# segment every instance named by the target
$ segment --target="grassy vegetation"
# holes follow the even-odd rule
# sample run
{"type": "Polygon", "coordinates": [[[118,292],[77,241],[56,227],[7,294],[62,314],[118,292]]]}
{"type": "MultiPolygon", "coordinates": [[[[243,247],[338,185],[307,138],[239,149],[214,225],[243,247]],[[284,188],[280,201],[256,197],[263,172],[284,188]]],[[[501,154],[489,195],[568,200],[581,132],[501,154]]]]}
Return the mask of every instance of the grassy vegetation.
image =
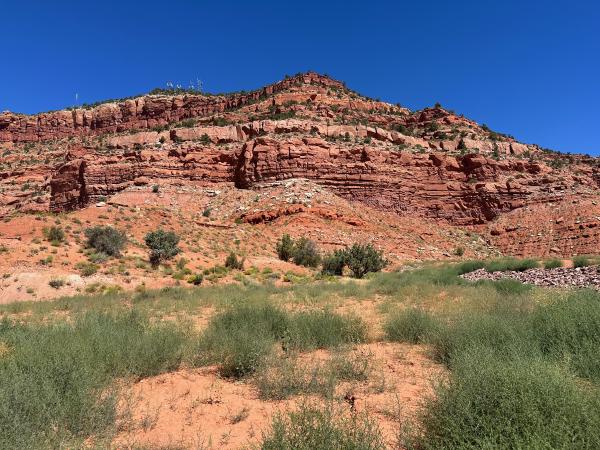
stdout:
{"type": "Polygon", "coordinates": [[[271,432],[266,435],[262,443],[262,450],[279,450],[284,449],[307,450],[321,449],[348,450],[374,450],[386,448],[379,431],[374,423],[366,417],[358,415],[347,416],[333,408],[321,408],[309,405],[302,405],[298,411],[276,417],[273,423],[271,432]]]}
{"type": "Polygon", "coordinates": [[[50,325],[24,326],[5,320],[0,323],[0,341],[4,350],[0,358],[0,375],[3,381],[0,385],[0,448],[54,448],[75,446],[89,436],[102,435],[114,425],[116,393],[110,382],[113,378],[126,376],[143,377],[174,369],[181,361],[185,337],[181,330],[168,324],[152,325],[140,315],[133,313],[118,317],[102,314],[90,313],[78,318],[73,324],[59,323],[50,325]]]}
{"type": "Polygon", "coordinates": [[[478,268],[522,270],[536,262],[504,260],[428,267],[396,273],[372,273],[363,281],[334,278],[279,287],[269,283],[119,292],[59,299],[51,302],[18,303],[0,306],[0,363],[0,448],[73,448],[92,436],[100,446],[109,441],[116,424],[117,379],[138,379],[182,367],[216,363],[222,375],[256,385],[260,398],[278,400],[301,394],[313,394],[332,402],[329,407],[305,405],[290,415],[276,416],[272,429],[263,436],[262,448],[383,448],[381,434],[367,417],[338,413],[335,408],[335,389],[342,381],[365,381],[373,371],[371,358],[352,351],[352,346],[370,339],[366,323],[354,315],[338,313],[337,306],[376,298],[384,330],[381,340],[426,344],[432,358],[449,368],[448,378],[440,379],[433,397],[428,399],[413,428],[403,434],[403,444],[409,448],[600,448],[600,293],[589,290],[554,290],[527,286],[513,280],[467,282],[458,276],[478,268]],[[187,320],[208,306],[216,310],[203,330],[196,332],[187,320]],[[327,359],[307,359],[306,351],[329,349],[331,353],[327,359]]]}

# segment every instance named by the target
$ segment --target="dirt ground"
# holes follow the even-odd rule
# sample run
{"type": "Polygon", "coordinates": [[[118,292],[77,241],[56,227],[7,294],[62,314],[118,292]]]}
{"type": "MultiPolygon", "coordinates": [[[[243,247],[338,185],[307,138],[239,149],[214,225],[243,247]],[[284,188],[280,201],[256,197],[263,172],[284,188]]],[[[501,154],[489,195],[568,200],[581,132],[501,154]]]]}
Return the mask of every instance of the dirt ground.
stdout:
{"type": "MultiPolygon", "coordinates": [[[[273,415],[296,409],[304,401],[325,402],[317,397],[296,396],[282,401],[265,401],[260,399],[256,388],[249,382],[228,380],[220,377],[215,366],[198,369],[187,369],[142,380],[129,387],[121,400],[121,413],[125,415],[114,444],[119,448],[134,448],[138,446],[235,449],[258,443],[264,433],[268,432],[273,415]]],[[[353,351],[368,355],[373,364],[374,369],[366,381],[341,383],[336,390],[334,402],[348,413],[366,411],[377,422],[388,445],[396,445],[401,424],[417,412],[422,401],[431,394],[434,382],[444,375],[444,368],[428,359],[426,347],[416,345],[381,343],[359,345],[353,351]]],[[[302,356],[306,362],[327,358],[328,352],[318,351],[302,356]]]]}
{"type": "MultiPolygon", "coordinates": [[[[181,186],[161,185],[159,193],[153,193],[148,186],[134,187],[108,198],[104,204],[93,205],[78,211],[58,215],[42,214],[22,214],[0,223],[0,304],[18,301],[42,300],[111,288],[130,290],[142,284],[151,288],[186,284],[185,280],[173,279],[173,270],[154,270],[149,266],[147,252],[143,239],[146,233],[160,227],[180,234],[182,253],[170,263],[172,267],[179,258],[185,258],[188,271],[197,272],[223,263],[229,251],[233,251],[245,259],[245,268],[268,269],[278,274],[271,279],[280,282],[287,271],[303,276],[311,273],[306,269],[278,260],[274,248],[276,242],[284,232],[294,237],[305,236],[315,241],[324,252],[358,242],[370,242],[383,251],[392,268],[407,262],[434,259],[454,259],[452,252],[458,244],[466,249],[464,258],[488,255],[493,251],[477,236],[446,226],[433,227],[422,220],[373,210],[363,205],[357,206],[306,180],[289,180],[284,183],[269,185],[257,191],[237,189],[230,185],[200,186],[181,186]],[[89,252],[85,247],[85,229],[95,225],[110,225],[126,232],[129,242],[121,258],[97,263],[97,273],[83,277],[79,265],[88,262],[89,252]],[[65,242],[55,246],[45,239],[43,230],[53,226],[61,227],[67,233],[65,242]],[[60,289],[49,287],[49,281],[59,279],[64,282],[60,289]],[[255,223],[243,222],[247,216],[264,218],[255,223]]],[[[211,280],[205,278],[205,284],[231,281],[230,276],[211,280]]]]}

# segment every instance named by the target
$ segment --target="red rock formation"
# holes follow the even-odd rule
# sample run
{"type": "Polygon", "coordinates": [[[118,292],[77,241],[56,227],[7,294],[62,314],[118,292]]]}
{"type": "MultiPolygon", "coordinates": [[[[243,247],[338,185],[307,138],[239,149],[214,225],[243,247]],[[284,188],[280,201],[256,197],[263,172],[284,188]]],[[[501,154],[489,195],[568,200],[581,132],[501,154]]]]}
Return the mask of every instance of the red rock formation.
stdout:
{"type": "MultiPolygon", "coordinates": [[[[212,97],[196,95],[148,96],[99,106],[90,110],[62,111],[31,116],[0,114],[0,142],[5,141],[8,165],[0,166],[0,216],[16,209],[46,208],[55,211],[75,209],[130,187],[160,179],[201,184],[228,182],[240,188],[260,188],[260,184],[292,178],[309,178],[344,198],[401,215],[416,215],[460,226],[471,226],[504,251],[517,254],[566,254],[573,252],[599,253],[595,219],[585,222],[582,229],[574,224],[537,232],[541,239],[528,239],[528,233],[515,230],[538,229],[533,226],[512,229],[503,220],[529,208],[532,212],[541,205],[548,208],[543,215],[554,221],[550,207],[598,195],[598,165],[594,159],[543,152],[537,147],[518,143],[512,138],[494,133],[439,107],[413,113],[403,108],[359,96],[330,78],[311,73],[290,78],[251,93],[212,97]],[[19,189],[16,180],[35,180],[37,191],[19,189]],[[202,118],[191,123],[177,124],[155,131],[147,129],[190,118],[202,118]],[[30,161],[30,151],[33,146],[44,163],[30,161]],[[38,144],[23,144],[18,142],[43,140],[38,144]],[[145,131],[122,133],[115,132],[136,129],[145,131]],[[40,196],[47,185],[51,192],[40,196]]],[[[244,215],[242,219],[252,223],[273,220],[273,216],[305,212],[300,205],[276,213],[244,215]]],[[[311,213],[327,214],[326,208],[311,213]]]]}
{"type": "Polygon", "coordinates": [[[192,94],[176,95],[149,95],[119,102],[111,102],[89,109],[78,108],[68,111],[60,111],[44,113],[32,116],[12,113],[0,113],[0,141],[11,141],[16,142],[45,140],[73,136],[80,136],[92,134],[111,133],[135,129],[146,129],[189,118],[202,117],[244,106],[273,94],[287,89],[299,83],[316,84],[326,87],[343,88],[343,84],[330,78],[314,73],[307,73],[284,79],[279,82],[249,93],[235,94],[224,96],[209,96],[192,94]]]}

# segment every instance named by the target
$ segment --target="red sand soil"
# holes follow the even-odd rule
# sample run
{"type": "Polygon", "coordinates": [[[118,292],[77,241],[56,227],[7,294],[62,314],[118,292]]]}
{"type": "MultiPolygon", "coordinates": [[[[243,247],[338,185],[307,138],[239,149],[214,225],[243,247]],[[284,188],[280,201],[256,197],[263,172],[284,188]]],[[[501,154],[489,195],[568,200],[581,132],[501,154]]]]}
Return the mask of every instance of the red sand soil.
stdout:
{"type": "MultiPolygon", "coordinates": [[[[216,367],[198,369],[187,369],[139,381],[129,388],[122,398],[121,413],[127,411],[129,419],[124,421],[114,443],[119,448],[179,446],[191,448],[203,445],[211,448],[232,449],[259,442],[263,434],[268,431],[274,414],[295,409],[304,399],[299,396],[283,401],[261,401],[254,386],[245,382],[235,382],[219,377],[216,367]]],[[[350,405],[342,399],[349,393],[355,397],[355,407],[357,412],[366,411],[376,421],[389,445],[394,446],[401,423],[411,418],[419,408],[421,402],[432,393],[432,381],[444,375],[444,369],[426,357],[426,348],[414,345],[381,343],[359,345],[355,351],[370,355],[376,367],[372,376],[366,382],[342,383],[335,392],[341,406],[350,412],[350,405]]],[[[320,351],[303,356],[306,360],[326,358],[327,352],[320,351]]]]}

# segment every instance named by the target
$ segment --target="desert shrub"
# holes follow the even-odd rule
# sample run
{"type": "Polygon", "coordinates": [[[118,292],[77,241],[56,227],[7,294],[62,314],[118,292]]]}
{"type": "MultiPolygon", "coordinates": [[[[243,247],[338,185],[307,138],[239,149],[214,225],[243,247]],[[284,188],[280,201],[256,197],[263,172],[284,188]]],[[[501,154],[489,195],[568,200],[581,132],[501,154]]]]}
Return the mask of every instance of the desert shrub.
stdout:
{"type": "Polygon", "coordinates": [[[387,339],[391,341],[399,342],[420,343],[425,341],[437,328],[437,322],[431,315],[424,311],[414,308],[398,311],[392,314],[387,320],[384,325],[384,329],[387,339]]]}
{"type": "Polygon", "coordinates": [[[600,445],[599,417],[600,407],[597,396],[590,396],[580,387],[575,379],[558,366],[534,358],[499,360],[496,355],[481,348],[471,348],[455,361],[450,381],[438,388],[435,397],[424,410],[422,420],[423,430],[409,448],[437,449],[476,448],[565,448],[595,449],[600,445]]]}
{"type": "Polygon", "coordinates": [[[188,282],[189,283],[197,286],[202,284],[204,276],[200,273],[198,273],[196,274],[190,275],[187,280],[188,282]]]}
{"type": "Polygon", "coordinates": [[[577,256],[573,258],[573,265],[575,268],[579,268],[588,266],[591,264],[588,258],[584,256],[577,256]]]}
{"type": "Polygon", "coordinates": [[[53,245],[57,245],[65,241],[66,236],[64,231],[60,226],[53,225],[48,228],[44,228],[43,233],[46,239],[52,243],[53,245]]]}
{"type": "Polygon", "coordinates": [[[126,235],[122,232],[110,226],[94,226],[85,230],[85,235],[87,239],[87,247],[95,249],[97,252],[114,257],[118,257],[123,249],[127,240],[126,235]]]}
{"type": "Polygon", "coordinates": [[[159,229],[145,235],[145,242],[151,251],[149,256],[151,264],[155,266],[161,262],[172,258],[181,252],[181,249],[177,246],[180,239],[176,233],[169,231],[169,232],[159,229]]]}
{"type": "Polygon", "coordinates": [[[60,287],[64,286],[65,282],[63,279],[51,279],[48,283],[49,286],[55,289],[59,289],[60,287]]]}
{"type": "Polygon", "coordinates": [[[559,259],[553,259],[544,262],[544,268],[547,269],[551,269],[558,268],[562,267],[562,261],[559,259]]]}
{"type": "Polygon", "coordinates": [[[531,326],[535,339],[538,343],[543,354],[557,361],[568,361],[571,368],[579,376],[600,382],[600,294],[590,290],[581,290],[569,295],[566,299],[553,302],[552,304],[537,309],[532,313],[531,326]]]}
{"type": "Polygon", "coordinates": [[[90,313],[75,319],[73,323],[62,322],[36,325],[22,325],[5,320],[0,323],[0,340],[10,348],[10,353],[0,358],[0,426],[0,448],[81,448],[85,439],[110,431],[115,419],[116,392],[113,377],[144,377],[175,369],[180,365],[186,335],[171,324],[152,325],[137,313],[127,313],[118,317],[95,313],[90,313]]]}
{"type": "Polygon", "coordinates": [[[332,398],[339,383],[345,381],[366,381],[372,369],[369,354],[350,353],[343,349],[336,351],[332,357],[325,361],[317,361],[308,362],[304,360],[300,362],[296,357],[294,352],[283,357],[277,354],[271,355],[252,378],[253,384],[257,387],[260,398],[271,400],[282,400],[298,394],[316,394],[328,399],[332,398]]]}
{"type": "Polygon", "coordinates": [[[280,260],[288,261],[292,258],[294,249],[294,242],[292,238],[291,238],[289,234],[284,234],[281,238],[276,245],[276,251],[280,260]]]}
{"type": "Polygon", "coordinates": [[[80,271],[80,273],[83,277],[87,277],[93,275],[97,272],[98,268],[99,267],[95,264],[90,262],[89,263],[83,262],[81,262],[76,264],[76,268],[80,271]]]}
{"type": "Polygon", "coordinates": [[[455,248],[454,253],[455,255],[459,257],[463,256],[465,251],[464,247],[459,246],[455,248]]]}
{"type": "Polygon", "coordinates": [[[343,250],[334,250],[333,252],[328,254],[323,257],[322,264],[322,273],[329,275],[335,275],[339,276],[343,275],[343,271],[346,263],[346,252],[343,250]]]}
{"type": "Polygon", "coordinates": [[[160,188],[159,185],[153,185],[152,188],[152,192],[155,193],[159,193],[160,188]]]}
{"type": "Polygon", "coordinates": [[[366,325],[360,318],[348,315],[343,315],[327,310],[311,310],[297,313],[290,318],[285,341],[286,347],[301,350],[310,350],[314,349],[335,347],[343,344],[360,343],[366,341],[367,334],[366,325]]]}
{"type": "Polygon", "coordinates": [[[314,241],[303,237],[296,241],[294,245],[292,258],[294,263],[298,265],[309,267],[317,267],[320,261],[320,255],[317,247],[314,241]]]}
{"type": "Polygon", "coordinates": [[[387,260],[383,257],[383,253],[377,250],[370,244],[365,245],[360,244],[356,244],[345,250],[345,262],[355,278],[361,278],[369,272],[379,272],[388,264],[387,260]]]}
{"type": "Polygon", "coordinates": [[[244,258],[238,259],[237,255],[233,252],[230,252],[225,261],[225,267],[235,270],[243,270],[244,262],[244,258]]]}
{"type": "Polygon", "coordinates": [[[204,209],[202,213],[203,217],[209,218],[211,214],[212,210],[212,208],[208,207],[204,209]]]}
{"type": "Polygon", "coordinates": [[[527,326],[528,315],[509,310],[490,313],[473,313],[466,317],[455,318],[449,325],[439,327],[426,338],[433,346],[433,355],[435,359],[451,367],[455,358],[473,347],[484,348],[494,352],[499,359],[507,359],[517,355],[536,355],[540,352],[532,338],[527,326]]]}
{"type": "Polygon", "coordinates": [[[110,256],[104,253],[100,252],[95,252],[88,255],[88,258],[91,263],[102,263],[107,261],[110,257],[110,256]]]}
{"type": "Polygon", "coordinates": [[[302,450],[325,449],[371,450],[386,449],[385,444],[380,432],[375,423],[365,416],[358,414],[348,415],[330,408],[321,408],[303,404],[297,411],[289,412],[286,417],[280,414],[275,416],[271,430],[264,436],[261,446],[262,450],[302,450]]]}
{"type": "Polygon", "coordinates": [[[282,310],[270,304],[258,305],[251,305],[237,305],[228,310],[216,315],[211,321],[200,342],[200,355],[209,361],[220,365],[220,371],[223,376],[230,377],[241,377],[253,373],[261,365],[265,358],[271,351],[276,340],[283,338],[287,327],[288,315],[282,310]]]}

